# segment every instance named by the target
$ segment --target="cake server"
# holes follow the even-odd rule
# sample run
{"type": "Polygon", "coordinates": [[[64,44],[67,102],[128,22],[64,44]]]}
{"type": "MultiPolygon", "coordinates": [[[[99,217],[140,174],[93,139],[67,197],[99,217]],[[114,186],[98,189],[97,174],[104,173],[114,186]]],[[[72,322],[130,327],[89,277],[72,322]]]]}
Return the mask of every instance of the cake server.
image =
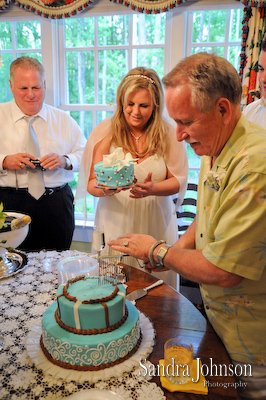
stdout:
{"type": "Polygon", "coordinates": [[[131,301],[136,300],[143,297],[147,295],[147,291],[164,283],[164,281],[163,280],[159,280],[157,281],[151,285],[147,287],[142,289],[138,289],[134,291],[126,296],[126,299],[131,301]]]}

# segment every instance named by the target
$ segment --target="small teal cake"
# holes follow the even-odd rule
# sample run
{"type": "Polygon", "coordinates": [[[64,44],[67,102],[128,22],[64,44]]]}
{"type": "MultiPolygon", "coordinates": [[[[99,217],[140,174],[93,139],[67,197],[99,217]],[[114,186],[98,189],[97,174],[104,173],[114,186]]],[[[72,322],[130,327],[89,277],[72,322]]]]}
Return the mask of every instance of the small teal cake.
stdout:
{"type": "Polygon", "coordinates": [[[119,169],[121,167],[117,166],[113,166],[103,167],[103,161],[100,162],[94,165],[94,167],[96,178],[98,185],[113,187],[122,187],[127,186],[133,183],[134,177],[134,165],[133,161],[129,161],[128,164],[119,169]]]}
{"type": "Polygon", "coordinates": [[[80,370],[97,370],[112,366],[130,357],[139,347],[141,336],[139,325],[139,312],[133,304],[125,299],[126,293],[124,286],[116,283],[113,278],[81,276],[71,280],[59,287],[57,291],[57,301],[50,305],[43,315],[42,326],[41,346],[44,353],[51,362],[64,368],[80,370]]]}

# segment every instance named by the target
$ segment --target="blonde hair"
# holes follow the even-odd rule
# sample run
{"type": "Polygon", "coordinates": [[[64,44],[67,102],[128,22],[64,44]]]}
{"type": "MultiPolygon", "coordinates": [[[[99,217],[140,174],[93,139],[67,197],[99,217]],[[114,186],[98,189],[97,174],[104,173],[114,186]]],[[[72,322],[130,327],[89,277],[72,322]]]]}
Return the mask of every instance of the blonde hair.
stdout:
{"type": "Polygon", "coordinates": [[[166,135],[168,131],[167,125],[162,118],[163,100],[163,91],[161,82],[157,74],[154,70],[143,67],[138,67],[133,69],[124,77],[119,86],[117,92],[117,108],[111,122],[111,142],[118,147],[123,147],[125,152],[132,152],[132,148],[130,145],[131,134],[130,129],[124,115],[124,109],[127,104],[128,96],[134,91],[138,91],[142,89],[147,89],[150,94],[152,103],[154,107],[152,114],[145,128],[146,138],[146,148],[144,152],[140,154],[137,153],[138,156],[144,156],[148,154],[156,154],[163,156],[167,149],[167,144],[166,135]]]}
{"type": "Polygon", "coordinates": [[[15,70],[20,67],[20,68],[25,69],[30,69],[37,70],[40,74],[42,78],[43,82],[45,79],[45,72],[42,64],[35,58],[30,57],[26,56],[22,56],[13,61],[10,66],[10,79],[13,84],[14,74],[15,70]]]}

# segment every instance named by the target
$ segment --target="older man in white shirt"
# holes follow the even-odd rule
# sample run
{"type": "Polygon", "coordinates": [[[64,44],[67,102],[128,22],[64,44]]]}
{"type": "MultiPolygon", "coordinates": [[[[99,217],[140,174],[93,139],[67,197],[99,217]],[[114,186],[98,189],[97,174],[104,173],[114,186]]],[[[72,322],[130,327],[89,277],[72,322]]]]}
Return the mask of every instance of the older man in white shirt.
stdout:
{"type": "Polygon", "coordinates": [[[5,210],[12,210],[22,212],[31,216],[32,220],[30,227],[29,235],[20,247],[25,250],[55,249],[60,250],[68,249],[71,243],[74,229],[74,216],[73,195],[68,183],[73,181],[75,171],[79,171],[79,166],[86,141],[77,123],[65,112],[44,103],[46,86],[43,66],[38,60],[30,57],[21,57],[12,62],[10,69],[10,87],[14,98],[12,102],[0,104],[0,118],[1,122],[0,131],[1,140],[0,161],[0,200],[3,204],[5,210]],[[40,155],[33,154],[28,135],[32,130],[40,155]],[[36,194],[30,190],[30,179],[33,174],[37,186],[41,185],[40,194],[36,194]],[[38,173],[32,174],[35,169],[38,173]]]}

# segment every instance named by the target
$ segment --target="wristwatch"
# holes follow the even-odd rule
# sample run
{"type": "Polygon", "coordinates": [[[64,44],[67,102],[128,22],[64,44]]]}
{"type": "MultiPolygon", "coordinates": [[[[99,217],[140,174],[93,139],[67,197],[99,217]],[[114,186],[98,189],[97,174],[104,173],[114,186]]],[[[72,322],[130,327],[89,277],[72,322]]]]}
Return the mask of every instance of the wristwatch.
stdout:
{"type": "Polygon", "coordinates": [[[156,257],[157,255],[157,259],[160,267],[163,267],[164,266],[163,262],[164,258],[166,255],[170,247],[173,247],[170,245],[166,244],[162,246],[161,246],[158,251],[156,257]]]}
{"type": "Polygon", "coordinates": [[[67,156],[64,155],[65,161],[66,161],[66,165],[65,169],[68,170],[72,169],[72,164],[70,160],[67,156]]]}

